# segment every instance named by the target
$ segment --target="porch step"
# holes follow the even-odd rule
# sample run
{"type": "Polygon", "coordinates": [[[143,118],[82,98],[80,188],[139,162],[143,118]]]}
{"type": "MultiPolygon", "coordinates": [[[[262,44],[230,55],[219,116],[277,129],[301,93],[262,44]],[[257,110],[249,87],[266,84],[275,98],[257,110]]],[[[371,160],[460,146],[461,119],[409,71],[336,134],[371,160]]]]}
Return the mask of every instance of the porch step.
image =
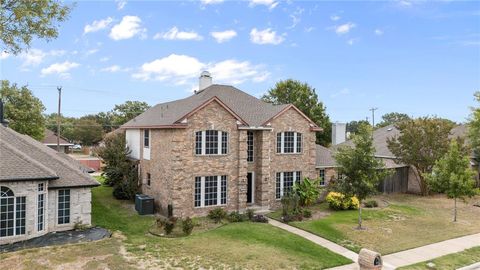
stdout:
{"type": "Polygon", "coordinates": [[[268,207],[264,207],[256,205],[252,205],[247,207],[247,210],[253,210],[255,214],[259,214],[263,215],[272,212],[268,207]]]}

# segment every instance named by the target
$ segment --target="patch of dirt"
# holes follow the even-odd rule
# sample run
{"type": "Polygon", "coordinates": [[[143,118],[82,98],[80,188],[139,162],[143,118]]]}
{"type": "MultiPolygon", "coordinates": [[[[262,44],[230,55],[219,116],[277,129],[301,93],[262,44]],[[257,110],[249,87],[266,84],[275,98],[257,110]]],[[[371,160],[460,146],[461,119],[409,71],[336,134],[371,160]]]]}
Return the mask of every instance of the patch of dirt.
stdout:
{"type": "Polygon", "coordinates": [[[312,217],[305,220],[308,220],[313,219],[311,220],[321,219],[326,217],[330,215],[330,212],[320,211],[314,211],[316,212],[312,212],[312,217]]]}
{"type": "Polygon", "coordinates": [[[84,268],[89,262],[94,261],[102,261],[109,257],[114,256],[111,254],[107,254],[109,255],[98,256],[86,257],[82,257],[73,262],[69,263],[61,264],[52,269],[61,270],[80,269],[86,269],[84,268]]]}

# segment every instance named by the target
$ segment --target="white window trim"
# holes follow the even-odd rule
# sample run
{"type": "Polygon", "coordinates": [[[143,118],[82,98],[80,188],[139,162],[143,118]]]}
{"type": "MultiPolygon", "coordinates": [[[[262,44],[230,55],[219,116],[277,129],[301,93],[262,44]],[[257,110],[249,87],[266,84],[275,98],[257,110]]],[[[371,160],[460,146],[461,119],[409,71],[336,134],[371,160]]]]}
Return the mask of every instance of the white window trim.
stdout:
{"type": "Polygon", "coordinates": [[[248,131],[247,133],[247,161],[248,163],[252,163],[255,162],[255,137],[253,131],[252,134],[252,161],[248,161],[248,150],[249,152],[248,147],[249,147],[248,142],[248,131]]]}
{"type": "Polygon", "coordinates": [[[69,226],[72,222],[72,193],[71,189],[67,189],[69,188],[65,189],[58,189],[56,193],[57,198],[56,199],[56,208],[55,222],[56,226],[69,226]],[[69,207],[70,212],[69,215],[69,222],[60,224],[58,221],[59,216],[58,213],[59,207],[58,209],[59,203],[59,191],[61,190],[69,190],[69,198],[70,196],[69,207]]]}
{"type": "Polygon", "coordinates": [[[150,129],[144,129],[143,134],[143,147],[146,148],[150,148],[151,142],[151,134],[150,129]],[[145,135],[145,131],[148,131],[148,144],[149,145],[145,146],[145,140],[146,136],[145,135]]]}
{"type": "MultiPolygon", "coordinates": [[[[222,175],[217,175],[217,202],[215,205],[211,205],[205,206],[205,176],[201,176],[200,179],[200,206],[195,206],[195,201],[194,204],[194,208],[200,208],[211,207],[224,206],[228,203],[222,204],[221,192],[222,194],[222,188],[221,184],[222,180],[222,175]]],[[[227,183],[226,200],[227,202],[228,196],[228,175],[227,177],[227,183]]],[[[196,194],[194,189],[194,199],[196,194]]]]}
{"type": "Polygon", "coordinates": [[[15,195],[13,196],[14,200],[14,218],[13,235],[6,236],[2,237],[0,237],[1,240],[11,239],[19,236],[23,236],[27,235],[27,195],[19,195],[17,196],[15,195]],[[17,203],[17,199],[20,197],[25,197],[25,233],[23,234],[17,234],[16,230],[17,226],[17,203]]]}
{"type": "MultiPolygon", "coordinates": [[[[284,195],[284,173],[286,172],[279,172],[280,174],[280,198],[276,198],[276,200],[281,200],[281,199],[284,195]]],[[[297,172],[300,172],[300,177],[301,175],[301,171],[293,171],[293,184],[295,184],[297,179],[297,172]]],[[[276,191],[275,193],[275,198],[276,196],[276,191]]],[[[300,180],[301,182],[301,177],[300,180]]]]}
{"type": "Polygon", "coordinates": [[[288,131],[287,131],[278,132],[281,134],[281,142],[280,140],[281,152],[279,153],[277,151],[277,154],[286,154],[286,155],[291,154],[302,154],[303,152],[303,137],[302,133],[298,132],[288,131]],[[292,132],[294,133],[293,152],[289,153],[287,153],[284,151],[285,143],[285,132],[292,132]],[[298,134],[302,135],[301,148],[302,151],[298,151],[297,142],[298,138],[298,134]]]}
{"type": "Polygon", "coordinates": [[[37,232],[41,232],[45,231],[46,227],[46,220],[48,220],[46,214],[47,216],[48,211],[47,210],[48,196],[46,192],[46,185],[47,184],[43,183],[43,191],[38,191],[38,184],[37,187],[37,194],[35,202],[36,204],[35,220],[35,229],[37,232]],[[38,230],[38,202],[39,196],[40,194],[44,194],[43,203],[43,228],[42,230],[38,230]]]}
{"type": "MultiPolygon", "coordinates": [[[[253,172],[249,172],[247,173],[251,173],[252,180],[252,184],[250,188],[251,188],[252,199],[250,203],[250,204],[254,204],[255,202],[255,172],[251,171],[253,172]]],[[[248,181],[247,184],[248,186],[248,181]]]]}
{"type": "Polygon", "coordinates": [[[229,133],[226,131],[212,129],[212,130],[217,131],[217,145],[218,143],[217,149],[217,153],[215,154],[206,154],[206,130],[203,130],[194,132],[195,144],[194,150],[194,154],[197,156],[222,156],[228,155],[229,151],[229,133]],[[201,154],[197,154],[196,151],[196,134],[197,132],[201,132],[201,154]],[[227,133],[227,138],[226,153],[222,155],[222,150],[223,146],[222,141],[223,133],[227,133]]]}
{"type": "Polygon", "coordinates": [[[325,186],[326,186],[326,170],[324,169],[319,169],[319,177],[321,180],[322,181],[321,173],[323,170],[323,185],[321,183],[320,181],[320,186],[322,186],[322,187],[325,186]]]}

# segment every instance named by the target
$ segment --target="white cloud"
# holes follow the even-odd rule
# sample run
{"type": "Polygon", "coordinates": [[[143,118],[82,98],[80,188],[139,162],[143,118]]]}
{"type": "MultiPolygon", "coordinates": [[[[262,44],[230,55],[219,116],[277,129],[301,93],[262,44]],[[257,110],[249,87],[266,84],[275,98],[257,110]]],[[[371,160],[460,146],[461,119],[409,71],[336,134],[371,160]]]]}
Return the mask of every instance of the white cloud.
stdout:
{"type": "Polygon", "coordinates": [[[113,66],[106,67],[101,69],[100,71],[105,72],[112,72],[110,73],[123,72],[129,71],[132,69],[128,68],[122,68],[121,66],[117,65],[111,65],[113,66]]]}
{"type": "Polygon", "coordinates": [[[186,31],[181,31],[175,26],[165,33],[158,33],[152,38],[156,39],[175,40],[202,40],[203,38],[202,36],[197,33],[193,31],[188,32],[186,31]]]}
{"type": "Polygon", "coordinates": [[[219,4],[224,2],[224,0],[201,0],[201,3],[204,5],[206,5],[219,4]]]}
{"type": "Polygon", "coordinates": [[[113,22],[113,18],[109,17],[108,18],[100,20],[96,21],[98,20],[93,21],[91,24],[87,24],[84,28],[84,34],[90,33],[92,32],[96,32],[106,28],[113,22]]]}
{"type": "Polygon", "coordinates": [[[121,10],[126,6],[127,2],[126,0],[116,0],[117,5],[117,9],[120,10],[121,10]]]}
{"type": "Polygon", "coordinates": [[[313,31],[314,29],[315,31],[315,27],[307,27],[309,28],[305,28],[305,32],[307,32],[308,33],[313,31]]]}
{"type": "Polygon", "coordinates": [[[213,38],[219,43],[222,43],[227,41],[237,36],[237,32],[233,30],[225,30],[227,31],[216,32],[212,32],[210,33],[213,38]]]}
{"type": "Polygon", "coordinates": [[[86,57],[87,56],[97,53],[99,50],[100,49],[91,49],[85,52],[86,57]]]}
{"type": "Polygon", "coordinates": [[[270,44],[277,45],[283,42],[285,39],[282,35],[277,35],[275,31],[273,31],[269,28],[262,30],[257,30],[257,28],[253,28],[250,33],[250,41],[256,44],[270,44]]]}
{"type": "Polygon", "coordinates": [[[27,51],[20,54],[19,57],[23,60],[22,67],[32,66],[36,66],[43,62],[44,59],[47,55],[47,53],[39,49],[31,49],[27,51]]]}
{"type": "Polygon", "coordinates": [[[124,16],[119,24],[114,25],[111,30],[109,36],[114,40],[118,40],[129,39],[139,34],[145,33],[146,29],[141,27],[141,20],[139,17],[135,16],[124,16]]]}
{"type": "Polygon", "coordinates": [[[384,32],[380,29],[375,29],[374,31],[375,35],[380,36],[381,34],[382,36],[384,32]]]}
{"type": "Polygon", "coordinates": [[[357,42],[358,39],[354,38],[350,39],[347,41],[348,46],[349,45],[352,45],[357,42]]]}
{"type": "Polygon", "coordinates": [[[330,95],[331,98],[337,98],[337,97],[350,95],[350,93],[351,93],[349,89],[345,88],[343,89],[341,89],[341,90],[330,95]]]}
{"type": "Polygon", "coordinates": [[[331,15],[330,18],[332,21],[337,21],[341,19],[341,17],[337,15],[331,15]]]}
{"type": "Polygon", "coordinates": [[[2,51],[0,55],[0,59],[2,60],[7,59],[10,55],[8,52],[4,51],[2,51]]]}
{"type": "Polygon", "coordinates": [[[274,0],[250,0],[249,6],[252,7],[259,5],[264,5],[271,9],[275,8],[275,7],[280,3],[274,0]]]}
{"type": "Polygon", "coordinates": [[[266,80],[271,74],[261,65],[254,65],[247,61],[238,61],[233,59],[229,59],[215,63],[204,63],[194,57],[183,55],[170,54],[172,55],[149,62],[143,64],[138,72],[132,75],[134,78],[146,81],[149,80],[155,80],[162,81],[178,85],[185,85],[192,84],[196,85],[196,81],[201,71],[206,70],[210,71],[215,82],[220,82],[234,84],[239,84],[249,80],[253,82],[261,82],[266,80]]]}
{"type": "Polygon", "coordinates": [[[341,35],[349,33],[351,29],[352,29],[357,26],[353,23],[350,22],[334,27],[335,31],[338,35],[341,35]]]}
{"type": "Polygon", "coordinates": [[[109,57],[102,57],[101,59],[100,57],[100,62],[105,62],[109,60],[111,58],[109,57]]]}
{"type": "Polygon", "coordinates": [[[69,75],[68,71],[79,66],[81,65],[75,62],[66,61],[62,63],[55,63],[46,68],[41,69],[41,75],[43,76],[53,74],[58,74],[63,78],[70,78],[70,73],[69,75]]]}
{"type": "Polygon", "coordinates": [[[408,7],[412,6],[412,2],[407,0],[400,0],[396,2],[399,3],[397,4],[403,7],[408,7]]]}
{"type": "Polygon", "coordinates": [[[291,19],[292,17],[292,25],[286,28],[291,29],[292,29],[296,27],[299,22],[300,24],[301,18],[301,16],[304,11],[304,9],[297,7],[297,8],[290,16],[291,19]]]}

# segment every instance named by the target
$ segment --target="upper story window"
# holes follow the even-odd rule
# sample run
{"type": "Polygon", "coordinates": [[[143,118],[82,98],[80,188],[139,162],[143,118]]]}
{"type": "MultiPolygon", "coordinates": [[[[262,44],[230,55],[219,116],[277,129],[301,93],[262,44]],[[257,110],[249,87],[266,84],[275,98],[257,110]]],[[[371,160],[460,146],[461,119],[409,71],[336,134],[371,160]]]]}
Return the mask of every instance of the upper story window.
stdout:
{"type": "Polygon", "coordinates": [[[195,155],[222,155],[227,154],[228,150],[228,133],[226,132],[215,130],[207,130],[203,131],[197,131],[195,134],[195,155]]]}
{"type": "Polygon", "coordinates": [[[277,153],[301,153],[302,151],[302,134],[297,132],[292,132],[288,131],[290,132],[281,132],[277,133],[277,153]]]}
{"type": "Polygon", "coordinates": [[[253,162],[254,160],[254,135],[252,131],[248,131],[247,134],[247,162],[253,162]]]}
{"type": "Polygon", "coordinates": [[[144,132],[144,146],[145,148],[149,148],[150,144],[150,134],[149,129],[145,129],[144,132]]]}

